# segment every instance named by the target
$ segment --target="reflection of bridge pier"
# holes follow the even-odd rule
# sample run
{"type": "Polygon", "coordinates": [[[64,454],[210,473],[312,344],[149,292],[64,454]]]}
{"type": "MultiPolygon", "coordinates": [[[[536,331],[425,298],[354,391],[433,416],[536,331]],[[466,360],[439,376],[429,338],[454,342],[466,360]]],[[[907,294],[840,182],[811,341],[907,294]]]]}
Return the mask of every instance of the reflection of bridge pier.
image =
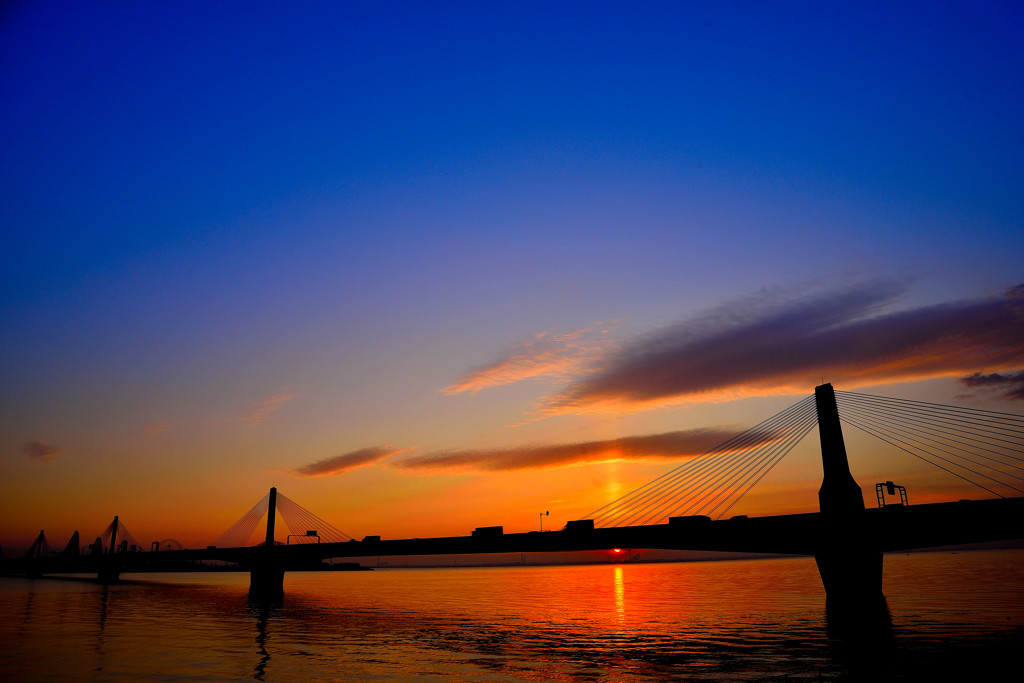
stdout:
{"type": "Polygon", "coordinates": [[[882,555],[863,522],[865,506],[862,491],[850,472],[834,391],[831,384],[824,384],[814,389],[823,467],[823,479],[819,494],[819,505],[822,524],[814,555],[829,602],[851,604],[867,602],[876,603],[882,596],[882,555]]]}

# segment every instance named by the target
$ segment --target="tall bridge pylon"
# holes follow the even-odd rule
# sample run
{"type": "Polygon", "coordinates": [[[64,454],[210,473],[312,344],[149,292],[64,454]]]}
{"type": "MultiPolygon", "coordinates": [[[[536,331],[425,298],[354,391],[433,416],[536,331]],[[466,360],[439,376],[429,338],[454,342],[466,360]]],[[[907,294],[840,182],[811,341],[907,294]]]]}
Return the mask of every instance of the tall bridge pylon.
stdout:
{"type": "Polygon", "coordinates": [[[815,388],[815,405],[818,423],[823,469],[823,480],[818,494],[820,511],[825,514],[842,515],[856,512],[865,509],[863,493],[851,473],[840,422],[834,389],[831,384],[826,383],[815,388]]]}
{"type": "Polygon", "coordinates": [[[877,601],[882,598],[882,553],[868,536],[861,519],[865,507],[863,493],[850,471],[834,390],[831,384],[826,383],[815,388],[815,405],[817,415],[824,477],[819,492],[819,508],[822,519],[814,556],[826,593],[829,603],[850,604],[877,601]]]}
{"type": "Polygon", "coordinates": [[[254,594],[267,595],[283,594],[283,585],[285,570],[284,566],[275,550],[275,526],[277,506],[277,487],[272,487],[269,492],[267,520],[265,541],[262,553],[250,566],[250,592],[254,594]]]}

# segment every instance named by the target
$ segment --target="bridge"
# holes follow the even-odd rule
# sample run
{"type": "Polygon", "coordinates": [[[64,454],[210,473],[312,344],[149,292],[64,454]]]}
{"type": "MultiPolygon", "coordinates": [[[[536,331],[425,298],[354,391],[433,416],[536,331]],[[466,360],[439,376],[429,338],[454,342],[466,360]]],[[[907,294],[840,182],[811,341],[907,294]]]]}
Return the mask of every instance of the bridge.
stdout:
{"type": "Polygon", "coordinates": [[[467,536],[386,540],[374,535],[354,540],[273,489],[211,546],[187,550],[169,538],[144,550],[116,517],[104,533],[81,554],[77,530],[61,554],[48,554],[42,531],[25,559],[5,562],[4,573],[33,576],[64,572],[94,572],[100,581],[116,581],[121,573],[156,567],[172,570],[180,562],[217,560],[236,564],[250,573],[253,594],[281,594],[285,572],[322,567],[323,559],[377,556],[552,552],[633,548],[814,555],[829,604],[876,603],[882,596],[883,552],[1024,538],[1024,498],[1003,495],[1024,489],[1024,416],[837,391],[825,383],[811,396],[607,505],[557,531],[505,534],[502,527],[480,527],[467,536]],[[867,508],[862,490],[850,472],[841,422],[882,439],[886,443],[987,491],[993,498],[909,506],[904,488],[891,482],[876,485],[879,507],[867,508]],[[767,474],[814,426],[818,426],[823,467],[818,512],[758,517],[726,516],[739,499],[767,474]],[[275,523],[279,511],[292,532],[286,544],[275,543],[275,523]],[[246,545],[264,516],[267,521],[264,543],[246,545]],[[886,492],[893,499],[899,490],[900,502],[885,502],[886,492]]]}

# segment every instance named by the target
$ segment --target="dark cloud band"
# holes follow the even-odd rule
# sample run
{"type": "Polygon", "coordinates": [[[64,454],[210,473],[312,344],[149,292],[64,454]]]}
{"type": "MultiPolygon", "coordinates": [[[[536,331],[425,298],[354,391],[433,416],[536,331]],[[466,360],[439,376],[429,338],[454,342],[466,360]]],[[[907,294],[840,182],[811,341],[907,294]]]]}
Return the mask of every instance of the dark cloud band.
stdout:
{"type": "Polygon", "coordinates": [[[29,457],[35,459],[45,462],[52,462],[59,455],[65,452],[64,448],[46,443],[41,441],[36,440],[26,442],[22,448],[23,453],[29,457]]]}
{"type": "MultiPolygon", "coordinates": [[[[681,458],[699,455],[735,436],[736,431],[712,428],[680,431],[608,440],[502,449],[488,449],[440,451],[422,454],[392,462],[393,466],[408,469],[463,469],[491,471],[538,469],[604,461],[630,459],[681,458]]],[[[749,448],[774,440],[775,436],[771,431],[754,435],[744,447],[749,448]]]]}
{"type": "Polygon", "coordinates": [[[774,393],[791,388],[815,386],[823,378],[851,387],[886,381],[902,381],[1024,367],[1024,300],[1015,295],[993,300],[963,301],[879,315],[879,309],[892,302],[902,289],[892,282],[876,282],[822,295],[792,300],[781,304],[763,301],[746,302],[727,307],[627,345],[610,360],[604,371],[587,376],[539,406],[542,414],[600,410],[603,405],[625,410],[733,390],[747,394],[774,393]]]}
{"type": "Polygon", "coordinates": [[[960,382],[968,388],[986,391],[993,391],[998,395],[1009,399],[1024,400],[1024,370],[1010,373],[993,373],[989,374],[975,373],[961,378],[960,382]]]}
{"type": "Polygon", "coordinates": [[[369,447],[363,449],[324,459],[293,470],[295,474],[307,477],[337,475],[355,468],[371,464],[402,452],[404,450],[387,447],[369,447]]]}

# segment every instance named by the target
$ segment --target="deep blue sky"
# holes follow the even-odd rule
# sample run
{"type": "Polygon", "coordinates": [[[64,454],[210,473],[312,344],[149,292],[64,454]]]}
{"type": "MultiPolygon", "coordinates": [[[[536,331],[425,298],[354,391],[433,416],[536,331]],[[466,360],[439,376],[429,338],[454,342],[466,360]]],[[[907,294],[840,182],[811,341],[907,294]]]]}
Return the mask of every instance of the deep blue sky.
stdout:
{"type": "MultiPolygon", "coordinates": [[[[173,462],[187,451],[232,471],[231,453],[253,452],[260,473],[381,444],[443,448],[589,438],[594,423],[561,417],[510,430],[551,387],[528,383],[461,397],[443,391],[465,373],[501,359],[531,334],[571,331],[611,319],[624,339],[683,322],[698,312],[773,292],[780,299],[881,278],[901,283],[890,310],[997,295],[1020,282],[1024,239],[1024,10],[1019,3],[874,4],[766,3],[228,3],[78,4],[22,1],[0,13],[0,179],[1,451],[15,474],[43,484],[22,452],[35,441],[60,449],[46,474],[73,456],[102,473],[101,463],[173,462]],[[261,437],[208,427],[236,417],[277,396],[261,437]],[[167,442],[132,441],[144,427],[167,442]]],[[[619,436],[733,419],[695,408],[605,419],[600,428],[619,436]]],[[[977,366],[978,372],[1014,369],[1006,360],[977,366]]]]}

